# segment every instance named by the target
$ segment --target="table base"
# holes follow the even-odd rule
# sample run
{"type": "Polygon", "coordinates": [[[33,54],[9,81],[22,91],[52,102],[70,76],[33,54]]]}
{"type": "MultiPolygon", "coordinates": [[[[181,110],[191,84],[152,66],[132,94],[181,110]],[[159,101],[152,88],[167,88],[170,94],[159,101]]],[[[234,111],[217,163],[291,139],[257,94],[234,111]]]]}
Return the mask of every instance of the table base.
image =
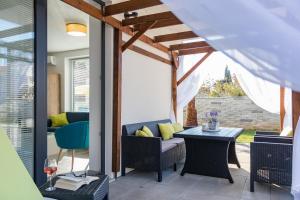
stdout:
{"type": "Polygon", "coordinates": [[[184,167],[181,173],[182,177],[186,173],[196,174],[222,178],[228,179],[230,183],[234,182],[229,170],[228,163],[235,164],[240,168],[240,165],[236,155],[235,146],[235,142],[215,140],[203,139],[184,138],[186,146],[186,158],[185,162],[184,167]]]}

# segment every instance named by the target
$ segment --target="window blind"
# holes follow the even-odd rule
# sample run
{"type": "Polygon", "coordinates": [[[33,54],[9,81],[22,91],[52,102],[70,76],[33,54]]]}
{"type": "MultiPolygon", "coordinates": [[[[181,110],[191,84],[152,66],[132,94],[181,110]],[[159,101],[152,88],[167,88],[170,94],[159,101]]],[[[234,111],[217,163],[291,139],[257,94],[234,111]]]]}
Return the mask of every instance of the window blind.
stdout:
{"type": "Polygon", "coordinates": [[[33,177],[34,139],[34,128],[33,119],[34,115],[33,111],[34,83],[33,77],[34,71],[33,51],[34,47],[33,20],[33,0],[25,0],[21,1],[17,0],[5,0],[0,2],[0,127],[1,131],[7,134],[20,157],[24,163],[29,172],[33,177]]]}
{"type": "Polygon", "coordinates": [[[77,58],[79,59],[75,59],[71,60],[72,72],[72,110],[75,112],[88,112],[89,110],[89,58],[77,58]]]}

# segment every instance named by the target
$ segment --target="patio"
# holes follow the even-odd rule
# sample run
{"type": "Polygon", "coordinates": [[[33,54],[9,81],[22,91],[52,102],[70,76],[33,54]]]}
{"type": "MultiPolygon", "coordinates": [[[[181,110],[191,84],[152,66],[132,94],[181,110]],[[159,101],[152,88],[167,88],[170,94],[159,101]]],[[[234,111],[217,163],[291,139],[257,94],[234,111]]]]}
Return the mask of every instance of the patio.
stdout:
{"type": "Polygon", "coordinates": [[[293,199],[289,192],[290,188],[279,187],[275,186],[270,186],[266,184],[256,184],[254,193],[249,192],[249,170],[250,166],[249,159],[249,144],[242,143],[237,145],[237,154],[242,168],[238,169],[235,165],[230,165],[230,169],[235,183],[230,185],[227,179],[223,179],[203,176],[188,174],[182,177],[180,174],[183,162],[181,164],[176,172],[173,172],[171,168],[163,173],[163,180],[160,184],[156,180],[156,174],[151,172],[143,172],[133,171],[129,173],[124,177],[120,177],[116,181],[112,181],[110,185],[110,199],[115,200],[132,200],[137,199],[150,200],[154,199],[175,200],[209,199],[220,200],[235,200],[266,199],[275,200],[284,199],[286,200],[293,199]]]}

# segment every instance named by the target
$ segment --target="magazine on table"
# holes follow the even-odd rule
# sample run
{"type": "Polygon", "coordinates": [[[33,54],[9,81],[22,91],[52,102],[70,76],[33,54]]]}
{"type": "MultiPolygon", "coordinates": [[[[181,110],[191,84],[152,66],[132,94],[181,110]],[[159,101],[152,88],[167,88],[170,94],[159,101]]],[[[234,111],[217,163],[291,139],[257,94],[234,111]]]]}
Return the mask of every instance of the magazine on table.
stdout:
{"type": "Polygon", "coordinates": [[[57,176],[60,178],[56,181],[55,186],[57,188],[58,188],[75,191],[84,185],[87,185],[94,181],[99,179],[99,177],[95,176],[78,177],[72,176],[57,176]]]}

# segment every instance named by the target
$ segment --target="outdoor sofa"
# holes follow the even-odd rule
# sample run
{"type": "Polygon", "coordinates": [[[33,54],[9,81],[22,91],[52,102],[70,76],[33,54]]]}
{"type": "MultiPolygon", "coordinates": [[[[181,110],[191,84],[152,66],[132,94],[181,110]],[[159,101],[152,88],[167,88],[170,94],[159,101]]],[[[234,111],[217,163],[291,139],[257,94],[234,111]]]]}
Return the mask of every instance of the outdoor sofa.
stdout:
{"type": "Polygon", "coordinates": [[[158,174],[157,180],[160,182],[162,181],[162,172],[163,170],[173,166],[176,172],[176,163],[185,158],[185,144],[183,138],[173,138],[169,140],[163,141],[158,125],[160,123],[171,123],[171,119],[166,119],[164,120],[154,121],[131,124],[123,125],[122,130],[122,176],[125,176],[125,168],[131,168],[146,171],[156,171],[158,174]],[[143,126],[147,126],[153,133],[154,137],[141,137],[135,136],[135,132],[143,128],[143,126]]]}
{"type": "Polygon", "coordinates": [[[292,161],[293,141],[292,137],[279,136],[279,133],[275,132],[267,132],[257,131],[253,141],[250,145],[250,162],[251,166],[250,173],[250,191],[254,193],[254,182],[266,183],[273,184],[289,186],[291,185],[292,177],[292,161]]]}

